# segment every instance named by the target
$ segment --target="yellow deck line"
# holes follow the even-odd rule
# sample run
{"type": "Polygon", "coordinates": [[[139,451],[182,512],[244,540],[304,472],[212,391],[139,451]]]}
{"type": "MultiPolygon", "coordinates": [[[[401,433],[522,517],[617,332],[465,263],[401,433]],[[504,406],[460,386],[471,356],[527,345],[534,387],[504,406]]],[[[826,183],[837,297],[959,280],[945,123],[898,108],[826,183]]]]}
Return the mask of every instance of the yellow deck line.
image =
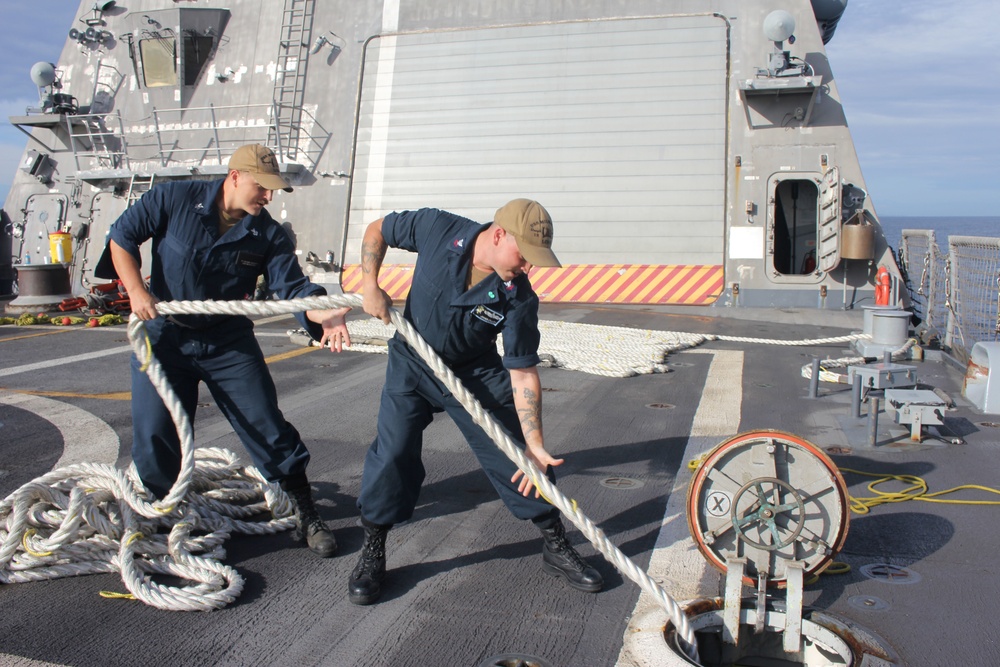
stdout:
{"type": "Polygon", "coordinates": [[[71,329],[65,329],[67,330],[48,331],[18,336],[6,337],[0,338],[0,342],[14,341],[19,340],[42,336],[65,333],[71,329]]]}
{"type": "Polygon", "coordinates": [[[293,350],[275,355],[265,358],[265,363],[269,364],[306,354],[319,349],[315,347],[304,347],[300,349],[293,350]]]}

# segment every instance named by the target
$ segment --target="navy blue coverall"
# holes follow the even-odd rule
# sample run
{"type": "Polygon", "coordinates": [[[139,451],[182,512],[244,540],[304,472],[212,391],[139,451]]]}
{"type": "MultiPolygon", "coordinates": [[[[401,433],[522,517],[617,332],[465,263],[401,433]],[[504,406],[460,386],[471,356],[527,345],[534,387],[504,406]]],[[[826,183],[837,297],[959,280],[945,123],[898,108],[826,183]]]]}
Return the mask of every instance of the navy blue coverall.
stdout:
{"type": "MultiPolygon", "coordinates": [[[[302,273],[289,234],[264,210],[258,216],[247,215],[220,238],[216,198],[225,179],[213,181],[186,181],[157,185],[120,216],[110,229],[109,238],[139,260],[139,245],[152,238],[152,264],[149,277],[149,292],[159,300],[239,300],[252,298],[259,275],[264,275],[270,288],[282,299],[327,294],[323,288],[310,282],[302,273]]],[[[144,323],[157,359],[192,422],[195,418],[199,382],[204,382],[262,474],[271,482],[305,471],[310,456],[297,431],[279,411],[276,390],[253,332],[253,322],[245,316],[213,315],[186,315],[155,318],[144,323]]],[[[167,408],[133,354],[132,373],[133,460],[145,486],[160,498],[166,495],[179,473],[181,458],[179,437],[167,408]]],[[[321,328],[298,312],[299,321],[316,338],[321,337],[321,328]]],[[[98,277],[109,277],[107,268],[98,268],[98,277]]],[[[107,267],[109,254],[107,250],[100,264],[107,267]]]]}
{"type": "MultiPolygon", "coordinates": [[[[388,245],[418,253],[404,315],[469,390],[515,441],[524,443],[520,422],[514,404],[508,369],[529,368],[539,364],[538,298],[524,274],[506,283],[494,272],[466,291],[475,237],[489,226],[434,208],[387,214],[380,229],[388,245]],[[504,357],[496,351],[497,334],[503,335],[504,357]]],[[[504,503],[517,518],[540,520],[559,512],[545,500],[522,496],[510,480],[517,469],[398,333],[389,343],[389,358],[377,424],[377,435],[366,455],[358,506],[363,518],[372,524],[391,525],[411,518],[426,473],[421,460],[422,436],[434,413],[446,411],[460,429],[504,503]]]]}

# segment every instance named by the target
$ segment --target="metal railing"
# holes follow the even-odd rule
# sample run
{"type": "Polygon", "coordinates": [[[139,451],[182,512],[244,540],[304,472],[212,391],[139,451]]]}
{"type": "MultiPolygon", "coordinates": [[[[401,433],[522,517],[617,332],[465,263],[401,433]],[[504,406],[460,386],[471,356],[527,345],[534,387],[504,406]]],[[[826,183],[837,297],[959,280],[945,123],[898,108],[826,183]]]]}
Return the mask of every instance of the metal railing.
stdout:
{"type": "Polygon", "coordinates": [[[277,145],[270,146],[283,162],[301,156],[306,158],[308,166],[314,165],[328,142],[330,135],[305,109],[297,108],[299,119],[308,119],[308,123],[303,122],[297,134],[298,146],[292,147],[283,145],[282,138],[289,136],[280,132],[278,121],[288,113],[283,111],[284,105],[273,101],[268,104],[195,107],[180,109],[153,110],[153,123],[157,146],[157,158],[162,166],[166,167],[172,162],[199,162],[213,160],[222,165],[237,147],[249,143],[259,143],[267,145],[276,140],[277,145]],[[176,140],[183,135],[183,145],[176,140]],[[164,137],[175,137],[171,141],[164,137]],[[220,117],[233,120],[219,120],[220,117]]]}
{"type": "Polygon", "coordinates": [[[81,171],[81,158],[93,160],[100,168],[116,169],[129,168],[129,163],[124,129],[120,113],[116,111],[112,113],[66,114],[64,120],[72,149],[77,171],[81,171]]]}
{"type": "Polygon", "coordinates": [[[283,162],[301,162],[308,168],[314,167],[330,139],[331,133],[325,130],[311,114],[299,107],[296,116],[301,124],[295,136],[297,143],[295,147],[285,145],[289,134],[279,131],[278,120],[289,115],[278,102],[264,104],[152,109],[152,131],[125,128],[120,113],[66,115],[66,123],[78,171],[96,169],[131,170],[130,162],[153,162],[164,168],[178,166],[223,165],[239,146],[249,143],[259,143],[270,146],[283,162]]]}
{"type": "Polygon", "coordinates": [[[1000,340],[1000,238],[986,237],[952,236],[948,237],[948,253],[943,253],[932,230],[903,230],[898,259],[911,299],[914,312],[921,320],[921,328],[928,336],[937,337],[941,345],[962,362],[967,361],[974,343],[1000,340]]]}

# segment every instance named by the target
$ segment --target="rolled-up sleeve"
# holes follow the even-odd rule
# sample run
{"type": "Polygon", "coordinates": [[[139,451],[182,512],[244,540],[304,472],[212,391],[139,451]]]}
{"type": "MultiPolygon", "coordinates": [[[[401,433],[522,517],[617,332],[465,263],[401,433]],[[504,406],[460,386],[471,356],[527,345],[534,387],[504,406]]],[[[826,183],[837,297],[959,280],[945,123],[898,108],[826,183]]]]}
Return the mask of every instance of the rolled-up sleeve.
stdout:
{"type": "Polygon", "coordinates": [[[540,341],[540,332],[538,326],[538,297],[533,294],[529,300],[518,304],[507,313],[508,320],[503,331],[504,353],[503,362],[504,368],[511,369],[530,368],[538,365],[540,359],[538,352],[540,341]]]}
{"type": "Polygon", "coordinates": [[[414,211],[393,212],[384,216],[381,231],[388,246],[414,252],[421,252],[424,248],[440,246],[459,227],[469,221],[449,212],[431,208],[424,208],[414,211]]]}

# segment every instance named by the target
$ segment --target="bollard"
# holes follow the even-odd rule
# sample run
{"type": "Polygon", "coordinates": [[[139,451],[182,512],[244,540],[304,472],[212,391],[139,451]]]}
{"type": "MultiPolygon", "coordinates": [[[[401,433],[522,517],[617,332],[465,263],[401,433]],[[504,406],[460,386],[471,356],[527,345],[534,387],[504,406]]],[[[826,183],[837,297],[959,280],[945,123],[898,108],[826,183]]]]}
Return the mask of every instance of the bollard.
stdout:
{"type": "Polygon", "coordinates": [[[820,361],[818,358],[814,358],[812,362],[812,372],[810,380],[809,393],[809,398],[814,399],[818,397],[818,389],[819,377],[820,361]]]}
{"type": "Polygon", "coordinates": [[[852,399],[852,416],[856,418],[861,418],[862,416],[861,412],[862,378],[860,374],[856,373],[853,378],[852,399]]]}
{"type": "Polygon", "coordinates": [[[874,448],[877,443],[878,417],[880,406],[880,398],[869,395],[869,445],[874,448]]]}

